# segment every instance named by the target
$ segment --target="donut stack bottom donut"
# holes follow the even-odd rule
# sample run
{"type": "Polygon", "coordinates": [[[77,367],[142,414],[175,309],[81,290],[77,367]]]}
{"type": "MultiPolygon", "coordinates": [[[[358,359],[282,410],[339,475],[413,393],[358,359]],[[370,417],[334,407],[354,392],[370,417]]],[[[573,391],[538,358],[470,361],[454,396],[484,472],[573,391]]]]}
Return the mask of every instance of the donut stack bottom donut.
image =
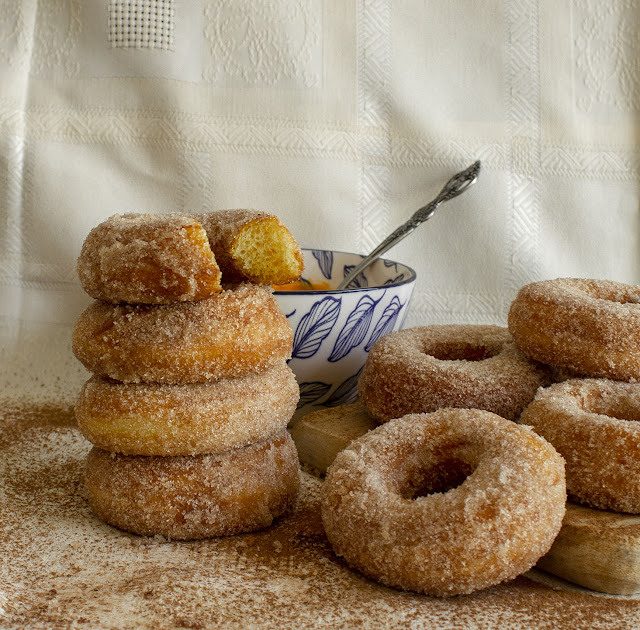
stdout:
{"type": "Polygon", "coordinates": [[[300,483],[296,447],[285,428],[268,439],[222,453],[196,456],[152,457],[117,455],[95,447],[89,453],[86,472],[86,487],[89,500],[96,514],[107,523],[124,530],[144,536],[162,536],[169,539],[190,540],[239,534],[263,529],[292,508],[295,503],[300,483]]]}
{"type": "Polygon", "coordinates": [[[100,297],[81,314],[74,329],[72,345],[75,356],[95,375],[86,383],[75,406],[78,424],[85,437],[95,445],[86,462],[86,487],[90,505],[100,519],[133,533],[186,540],[246,532],[265,527],[293,506],[299,487],[298,457],[294,445],[285,429],[295,410],[300,393],[287,361],[291,354],[293,334],[269,287],[249,284],[227,285],[212,294],[185,290],[179,282],[164,286],[165,264],[184,276],[199,267],[181,258],[201,254],[216,263],[199,222],[179,215],[158,219],[134,214],[92,231],[79,262],[79,273],[90,268],[95,275],[84,282],[89,293],[100,297]],[[137,262],[131,252],[141,248],[150,255],[137,262]],[[89,257],[95,251],[114,255],[89,257]]]}

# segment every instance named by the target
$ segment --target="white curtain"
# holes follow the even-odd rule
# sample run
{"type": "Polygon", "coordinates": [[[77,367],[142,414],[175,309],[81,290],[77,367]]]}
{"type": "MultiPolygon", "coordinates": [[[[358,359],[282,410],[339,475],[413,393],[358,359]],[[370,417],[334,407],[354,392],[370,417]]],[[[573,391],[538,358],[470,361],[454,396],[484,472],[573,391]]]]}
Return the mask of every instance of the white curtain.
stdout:
{"type": "Polygon", "coordinates": [[[0,0],[0,384],[6,388],[75,385],[85,377],[70,353],[69,330],[86,301],[75,275],[75,261],[87,230],[118,211],[157,212],[253,207],[280,215],[302,245],[365,253],[435,194],[452,174],[480,158],[483,168],[477,184],[466,194],[442,206],[434,217],[387,255],[415,267],[419,279],[407,325],[453,322],[505,324],[508,306],[520,285],[545,277],[580,276],[640,283],[638,236],[640,67],[639,3],[581,0],[169,0],[0,0]]]}

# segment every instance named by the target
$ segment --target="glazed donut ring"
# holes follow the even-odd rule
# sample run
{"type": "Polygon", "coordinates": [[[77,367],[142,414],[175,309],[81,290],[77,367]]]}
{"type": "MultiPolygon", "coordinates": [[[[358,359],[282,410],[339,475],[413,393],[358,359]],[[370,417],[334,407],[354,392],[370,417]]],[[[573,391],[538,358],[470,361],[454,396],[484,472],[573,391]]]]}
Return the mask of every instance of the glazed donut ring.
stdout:
{"type": "Polygon", "coordinates": [[[370,351],[359,381],[359,394],[370,415],[380,423],[411,413],[431,412],[443,407],[476,408],[487,410],[512,420],[518,417],[522,410],[533,398],[538,387],[547,382],[545,373],[516,349],[506,328],[495,326],[451,325],[435,325],[397,331],[381,338],[370,351]]]}
{"type": "Polygon", "coordinates": [[[351,443],[331,464],[321,491],[321,506],[324,529],[336,553],[364,574],[387,586],[438,596],[464,594],[509,580],[529,569],[549,549],[561,526],[565,510],[566,495],[563,461],[550,444],[530,430],[483,410],[443,409],[430,414],[413,414],[384,424],[351,443]]]}
{"type": "Polygon", "coordinates": [[[85,384],[76,403],[75,414],[80,430],[89,441],[105,450],[129,455],[168,456],[219,453],[265,439],[286,426],[295,411],[299,396],[299,389],[293,373],[284,360],[266,371],[211,382],[179,385],[147,384],[124,384],[94,376],[85,384]]]}
{"type": "Polygon", "coordinates": [[[602,379],[574,379],[539,390],[534,400],[522,414],[520,422],[529,425],[552,444],[566,460],[567,489],[572,499],[596,508],[640,514],[640,416],[640,384],[620,382],[602,379]]]}
{"type": "Polygon", "coordinates": [[[147,303],[164,303],[197,300],[209,297],[221,291],[221,272],[211,249],[205,229],[193,218],[175,213],[158,215],[144,214],[114,215],[91,230],[85,240],[77,264],[77,272],[84,290],[93,298],[110,302],[147,303]]]}
{"type": "Polygon", "coordinates": [[[240,285],[234,289],[224,290],[214,297],[194,302],[177,302],[166,305],[116,305],[95,301],[78,318],[72,336],[72,350],[87,369],[95,374],[128,383],[144,382],[169,383],[196,383],[262,371],[290,357],[293,333],[269,288],[252,285],[240,285]]]}
{"type": "Polygon", "coordinates": [[[178,457],[151,457],[116,455],[95,447],[89,453],[86,465],[86,488],[90,504],[99,518],[120,529],[146,536],[157,535],[172,539],[189,540],[237,534],[265,528],[294,505],[300,484],[297,455],[294,443],[285,429],[267,440],[221,454],[178,457]]]}
{"type": "Polygon", "coordinates": [[[611,281],[563,278],[536,282],[522,287],[511,306],[508,318],[508,327],[518,347],[532,359],[551,365],[567,368],[585,376],[610,378],[616,380],[640,380],[640,288],[611,281]]]}

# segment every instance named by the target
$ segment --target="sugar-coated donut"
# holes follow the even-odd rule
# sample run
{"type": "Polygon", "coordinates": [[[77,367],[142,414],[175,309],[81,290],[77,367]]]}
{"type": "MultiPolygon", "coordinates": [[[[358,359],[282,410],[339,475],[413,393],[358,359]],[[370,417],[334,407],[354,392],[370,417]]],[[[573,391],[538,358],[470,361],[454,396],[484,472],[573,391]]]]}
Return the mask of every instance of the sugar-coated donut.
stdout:
{"type": "Polygon", "coordinates": [[[294,413],[299,399],[299,389],[293,372],[283,360],[270,369],[237,377],[202,383],[177,385],[153,384],[126,384],[94,376],[84,386],[75,405],[75,415],[80,429],[87,439],[104,450],[131,455],[146,455],[167,456],[218,453],[264,439],[286,426],[294,413]]]}
{"type": "Polygon", "coordinates": [[[433,325],[402,330],[383,336],[371,349],[359,381],[359,394],[368,411],[375,420],[382,422],[411,413],[431,412],[444,407],[475,408],[487,410],[512,420],[518,417],[522,410],[533,398],[538,387],[548,381],[545,372],[516,349],[506,328],[487,325],[433,325]]]}
{"type": "Polygon", "coordinates": [[[90,505],[99,518],[120,529],[146,536],[161,536],[172,539],[192,540],[216,536],[232,535],[264,528],[288,511],[294,504],[300,484],[297,454],[294,443],[285,429],[269,439],[221,454],[174,457],[151,457],[118,455],[93,447],[88,456],[86,466],[86,488],[90,505]]]}
{"type": "Polygon", "coordinates": [[[76,357],[94,374],[126,382],[191,383],[236,376],[264,370],[290,357],[293,337],[291,328],[269,288],[255,285],[241,285],[233,289],[225,290],[213,297],[194,302],[177,302],[165,305],[117,305],[94,301],[78,318],[72,336],[72,348],[76,357]]]}
{"type": "Polygon", "coordinates": [[[509,580],[529,569],[549,549],[561,526],[565,510],[566,494],[563,460],[550,444],[530,430],[486,411],[448,408],[429,414],[413,414],[384,424],[351,443],[331,464],[321,491],[322,520],[328,537],[336,553],[361,572],[387,586],[438,596],[464,594],[509,580]]]}
{"type": "Polygon", "coordinates": [[[299,246],[289,230],[276,216],[255,210],[235,209],[194,215],[207,232],[211,246],[222,272],[224,282],[253,282],[259,284],[285,284],[298,279],[303,272],[303,257],[299,246]]]}
{"type": "Polygon", "coordinates": [[[610,378],[616,380],[640,380],[640,288],[612,281],[568,278],[562,278],[531,283],[521,288],[509,310],[508,325],[515,342],[523,352],[535,360],[551,365],[567,368],[583,376],[610,378]]]}
{"type": "Polygon", "coordinates": [[[114,215],[91,230],[85,240],[77,264],[77,270],[82,286],[91,297],[110,302],[149,303],[163,303],[203,299],[221,291],[221,272],[211,249],[205,229],[195,219],[182,214],[173,213],[160,215],[144,214],[114,215]]]}
{"type": "Polygon", "coordinates": [[[566,460],[567,491],[572,499],[596,508],[640,514],[640,384],[600,379],[572,379],[540,390],[532,402],[523,413],[519,421],[528,425],[550,442],[566,460]]]}

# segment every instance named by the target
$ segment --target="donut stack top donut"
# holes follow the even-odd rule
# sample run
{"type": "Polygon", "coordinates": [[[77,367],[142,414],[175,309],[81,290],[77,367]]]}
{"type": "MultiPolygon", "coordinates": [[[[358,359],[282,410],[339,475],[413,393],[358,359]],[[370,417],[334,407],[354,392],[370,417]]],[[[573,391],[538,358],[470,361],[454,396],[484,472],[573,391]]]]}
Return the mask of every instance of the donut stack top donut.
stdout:
{"type": "Polygon", "coordinates": [[[148,214],[134,214],[114,215],[90,231],[83,245],[77,266],[78,275],[85,291],[93,298],[113,303],[156,304],[200,300],[221,292],[221,283],[284,284],[298,279],[302,273],[303,263],[300,248],[288,229],[275,216],[253,210],[226,210],[193,216],[177,213],[156,215],[148,214]]]}
{"type": "Polygon", "coordinates": [[[175,213],[162,215],[140,214],[114,215],[91,230],[85,240],[78,260],[77,269],[82,286],[91,297],[109,302],[152,303],[199,300],[220,292],[221,272],[209,244],[207,234],[199,222],[185,215],[175,213]]]}

